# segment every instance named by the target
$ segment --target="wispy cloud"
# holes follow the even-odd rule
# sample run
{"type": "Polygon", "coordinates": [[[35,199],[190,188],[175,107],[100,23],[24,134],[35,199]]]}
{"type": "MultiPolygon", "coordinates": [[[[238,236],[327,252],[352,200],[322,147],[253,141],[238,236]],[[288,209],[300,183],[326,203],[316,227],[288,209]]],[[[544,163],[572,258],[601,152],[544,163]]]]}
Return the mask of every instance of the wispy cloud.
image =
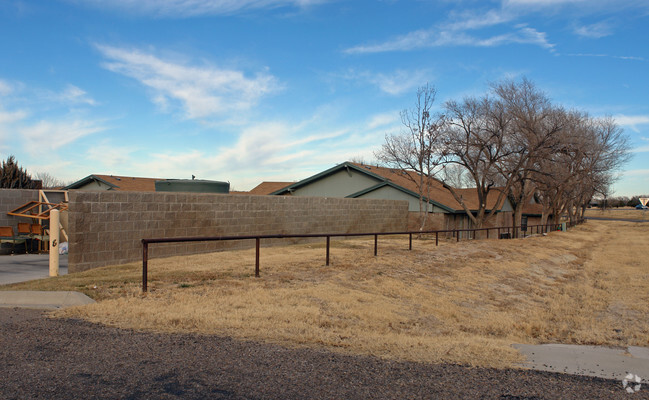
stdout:
{"type": "Polygon", "coordinates": [[[630,170],[624,171],[621,173],[625,176],[630,177],[649,177],[649,169],[636,169],[634,170],[630,170]]]}
{"type": "Polygon", "coordinates": [[[505,0],[502,4],[509,6],[540,6],[545,7],[550,6],[565,5],[582,3],[587,2],[593,0],[505,0]]]}
{"type": "Polygon", "coordinates": [[[646,60],[642,57],[632,56],[620,56],[604,54],[582,53],[567,53],[569,54],[565,54],[565,56],[576,57],[587,57],[610,58],[637,61],[644,61],[646,60]]]}
{"type": "Polygon", "coordinates": [[[27,117],[28,113],[24,110],[12,111],[5,111],[0,108],[0,125],[7,124],[19,121],[27,117]]]}
{"type": "Polygon", "coordinates": [[[594,24],[575,27],[574,31],[577,35],[588,38],[599,38],[609,36],[613,33],[613,31],[609,23],[605,22],[599,22],[594,24]]]}
{"type": "Polygon", "coordinates": [[[74,104],[76,103],[80,103],[95,106],[97,103],[93,98],[89,97],[85,91],[76,86],[69,84],[59,95],[58,97],[61,101],[74,104]]]}
{"type": "Polygon", "coordinates": [[[399,112],[390,112],[388,113],[384,113],[375,115],[370,118],[367,124],[368,129],[372,129],[389,127],[395,125],[399,123],[399,112]]]}
{"type": "Polygon", "coordinates": [[[107,129],[101,122],[78,119],[71,119],[69,120],[53,121],[43,120],[34,124],[29,126],[25,126],[20,129],[21,138],[24,144],[26,151],[33,155],[40,155],[49,151],[58,149],[75,141],[81,138],[107,129]]]}
{"type": "Polygon", "coordinates": [[[50,104],[55,103],[58,105],[65,105],[69,106],[84,105],[96,106],[97,102],[82,89],[69,83],[62,91],[58,92],[47,90],[37,92],[37,96],[42,102],[46,102],[50,104]]]}
{"type": "Polygon", "coordinates": [[[69,0],[75,2],[103,8],[109,7],[141,15],[148,15],[156,17],[189,17],[205,15],[227,15],[259,9],[264,10],[280,8],[303,8],[323,3],[330,0],[136,0],[112,0],[108,2],[101,0],[69,0]]]}
{"type": "Polygon", "coordinates": [[[431,71],[426,69],[412,70],[397,70],[387,73],[367,71],[358,71],[353,69],[349,69],[344,74],[333,74],[334,77],[356,82],[368,83],[377,87],[383,92],[392,95],[400,95],[412,91],[423,82],[430,81],[432,75],[431,71]]]}
{"type": "Polygon", "coordinates": [[[12,91],[13,90],[11,85],[7,82],[3,80],[0,80],[0,95],[5,96],[11,93],[12,91]]]}
{"type": "Polygon", "coordinates": [[[103,158],[96,160],[97,152],[87,153],[87,158],[116,174],[134,175],[146,170],[151,177],[174,178],[189,177],[193,174],[201,179],[230,180],[237,190],[252,188],[263,180],[290,181],[303,178],[353,157],[361,157],[371,161],[374,147],[367,143],[376,143],[377,147],[383,138],[384,132],[375,130],[395,121],[394,115],[390,117],[377,115],[371,128],[366,125],[322,128],[324,124],[321,115],[317,114],[301,121],[285,121],[277,120],[259,121],[242,129],[233,143],[212,148],[192,148],[158,151],[153,151],[148,154],[141,154],[142,150],[122,149],[108,143],[100,144],[101,154],[123,154],[122,164],[107,163],[103,158]]]}
{"type": "Polygon", "coordinates": [[[109,61],[102,65],[109,70],[135,79],[153,91],[152,100],[164,111],[170,110],[172,100],[180,103],[187,118],[201,118],[219,115],[233,111],[246,110],[253,106],[264,96],[279,90],[280,86],[277,79],[266,71],[258,72],[250,78],[242,71],[220,68],[210,65],[194,66],[159,58],[152,54],[138,50],[99,45],[97,47],[109,61]]]}
{"type": "Polygon", "coordinates": [[[501,10],[491,10],[481,16],[465,13],[459,14],[449,21],[429,29],[418,30],[375,44],[368,44],[351,47],[344,51],[349,54],[361,54],[397,51],[407,51],[425,48],[462,46],[475,47],[492,47],[510,44],[528,44],[535,45],[552,50],[555,44],[550,43],[545,32],[541,32],[524,24],[516,24],[513,28],[498,35],[479,36],[470,32],[511,22],[515,18],[514,14],[501,10]]]}
{"type": "Polygon", "coordinates": [[[111,144],[108,140],[104,139],[89,147],[85,153],[86,158],[96,164],[101,164],[103,168],[107,168],[109,172],[116,168],[129,163],[133,162],[131,154],[137,150],[136,148],[125,146],[116,146],[111,144]]]}
{"type": "Polygon", "coordinates": [[[649,115],[628,115],[618,114],[613,117],[618,124],[622,126],[626,126],[636,132],[640,131],[638,127],[640,125],[644,125],[649,124],[649,115]]]}

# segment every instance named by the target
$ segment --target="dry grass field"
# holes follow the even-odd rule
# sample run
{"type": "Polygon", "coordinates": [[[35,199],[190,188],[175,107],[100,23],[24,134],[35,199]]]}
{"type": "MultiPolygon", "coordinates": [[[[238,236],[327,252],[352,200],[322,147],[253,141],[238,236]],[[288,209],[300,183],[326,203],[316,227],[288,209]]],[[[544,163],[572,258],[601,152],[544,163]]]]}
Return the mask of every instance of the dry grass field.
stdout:
{"type": "Polygon", "coordinates": [[[521,359],[510,343],[560,343],[620,346],[649,346],[649,223],[592,221],[568,231],[512,240],[448,241],[435,248],[434,240],[416,240],[409,252],[407,238],[379,239],[379,256],[374,258],[372,238],[333,242],[331,266],[324,266],[324,246],[317,244],[261,248],[261,278],[253,277],[254,250],[150,260],[149,294],[140,294],[140,263],[111,267],[3,288],[81,290],[99,301],[94,305],[57,311],[54,316],[81,318],[108,325],[139,330],[226,335],[241,339],[272,342],[290,346],[310,346],[336,351],[423,362],[447,362],[481,366],[508,367],[521,359]]]}
{"type": "Polygon", "coordinates": [[[629,220],[644,220],[649,221],[649,210],[638,210],[632,207],[623,207],[621,208],[610,208],[605,210],[593,208],[587,209],[585,213],[585,217],[592,217],[611,218],[629,220]]]}

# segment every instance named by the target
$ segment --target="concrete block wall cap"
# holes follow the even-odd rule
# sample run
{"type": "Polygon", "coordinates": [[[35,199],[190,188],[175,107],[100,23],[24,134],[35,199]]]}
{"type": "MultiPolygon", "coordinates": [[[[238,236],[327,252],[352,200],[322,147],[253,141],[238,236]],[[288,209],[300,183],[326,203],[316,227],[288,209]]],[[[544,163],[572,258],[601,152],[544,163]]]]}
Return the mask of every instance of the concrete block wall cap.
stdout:
{"type": "Polygon", "coordinates": [[[85,305],[94,303],[96,302],[84,294],[79,292],[69,291],[0,291],[0,308],[15,308],[56,309],[64,308],[68,307],[85,305]]]}

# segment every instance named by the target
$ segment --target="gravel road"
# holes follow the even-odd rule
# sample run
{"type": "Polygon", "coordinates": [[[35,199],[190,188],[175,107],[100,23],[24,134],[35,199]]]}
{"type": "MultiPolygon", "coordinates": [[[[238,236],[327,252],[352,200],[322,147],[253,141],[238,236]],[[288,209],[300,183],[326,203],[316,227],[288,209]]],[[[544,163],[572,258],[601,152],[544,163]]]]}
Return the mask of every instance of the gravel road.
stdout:
{"type": "Polygon", "coordinates": [[[522,370],[498,370],[449,365],[388,361],[370,357],[341,355],[320,350],[292,349],[274,345],[245,342],[223,337],[182,334],[151,334],[105,327],[78,320],[58,320],[44,317],[40,310],[0,309],[0,399],[319,399],[628,399],[649,399],[649,388],[643,388],[635,394],[627,394],[619,381],[522,370]]]}

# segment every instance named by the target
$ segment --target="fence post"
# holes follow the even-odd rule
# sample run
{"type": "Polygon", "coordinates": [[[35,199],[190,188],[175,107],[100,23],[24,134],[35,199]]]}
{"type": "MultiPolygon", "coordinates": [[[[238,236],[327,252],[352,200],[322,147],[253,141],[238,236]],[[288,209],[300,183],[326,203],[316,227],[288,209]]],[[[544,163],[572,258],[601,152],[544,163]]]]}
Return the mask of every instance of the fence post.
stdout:
{"type": "Polygon", "coordinates": [[[143,292],[147,292],[147,278],[148,272],[147,274],[148,266],[148,243],[143,240],[145,239],[142,239],[143,249],[143,258],[142,279],[142,290],[143,292]]]}
{"type": "Polygon", "coordinates": [[[374,256],[377,256],[377,249],[378,239],[378,235],[375,234],[374,237],[374,256]]]}
{"type": "Polygon", "coordinates": [[[438,236],[439,232],[437,231],[435,232],[436,238],[436,246],[438,246],[438,236]]]}
{"type": "Polygon", "coordinates": [[[326,236],[326,266],[329,266],[330,260],[330,236],[326,236]]]}
{"type": "Polygon", "coordinates": [[[255,273],[255,277],[260,277],[259,258],[260,260],[260,239],[258,236],[256,239],[256,254],[255,273]]]}
{"type": "Polygon", "coordinates": [[[409,250],[412,250],[412,233],[410,233],[409,236],[409,250]]]}

